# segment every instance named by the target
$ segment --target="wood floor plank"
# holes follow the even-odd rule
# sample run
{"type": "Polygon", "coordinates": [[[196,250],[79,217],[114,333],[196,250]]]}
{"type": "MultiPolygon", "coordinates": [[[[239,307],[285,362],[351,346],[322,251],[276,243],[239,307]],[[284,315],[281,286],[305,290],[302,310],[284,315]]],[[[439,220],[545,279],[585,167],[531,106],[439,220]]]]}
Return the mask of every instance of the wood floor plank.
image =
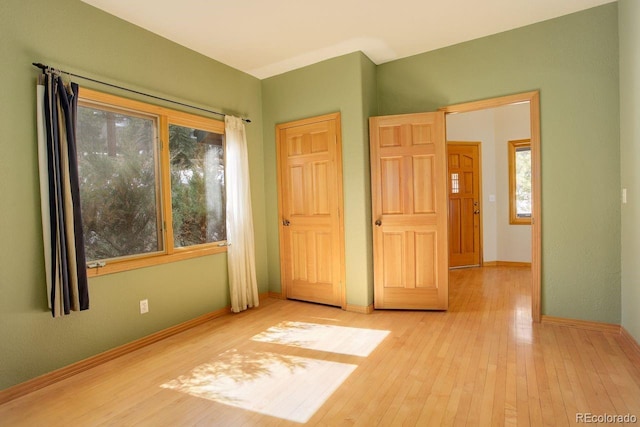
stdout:
{"type": "MultiPolygon", "coordinates": [[[[568,411],[563,396],[563,390],[569,389],[569,384],[562,360],[559,356],[557,343],[553,334],[540,331],[540,338],[542,345],[537,347],[535,351],[538,355],[538,359],[540,366],[539,371],[545,373],[545,379],[548,389],[548,400],[543,404],[546,409],[544,412],[545,416],[544,420],[545,425],[554,426],[564,426],[569,425],[569,421],[566,415],[568,411]],[[544,348],[550,349],[546,353],[541,350],[544,348]]],[[[543,329],[543,326],[538,329],[543,329]]]]}
{"type": "Polygon", "coordinates": [[[218,318],[1,405],[0,426],[51,425],[52,420],[64,420],[64,425],[89,426],[298,426],[302,424],[318,426],[576,426],[578,413],[640,416],[640,356],[627,338],[610,332],[580,329],[560,324],[534,324],[531,320],[530,270],[526,267],[498,266],[457,270],[450,272],[450,309],[446,312],[400,311],[375,311],[368,315],[342,311],[332,307],[285,300],[268,299],[257,309],[218,318]],[[322,337],[323,331],[331,331],[327,339],[322,337]],[[371,337],[385,335],[377,342],[371,337]],[[372,348],[370,353],[356,351],[372,348]]]}

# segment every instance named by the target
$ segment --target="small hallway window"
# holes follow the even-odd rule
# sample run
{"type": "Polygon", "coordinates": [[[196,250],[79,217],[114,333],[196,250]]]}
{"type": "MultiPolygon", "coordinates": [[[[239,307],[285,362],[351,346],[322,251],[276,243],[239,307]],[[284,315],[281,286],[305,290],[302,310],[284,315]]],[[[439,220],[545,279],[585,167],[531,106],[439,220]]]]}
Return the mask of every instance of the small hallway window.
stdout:
{"type": "Polygon", "coordinates": [[[509,158],[509,192],[510,224],[522,225],[531,224],[532,207],[531,176],[531,146],[530,139],[525,139],[521,140],[513,140],[508,142],[509,158]]]}

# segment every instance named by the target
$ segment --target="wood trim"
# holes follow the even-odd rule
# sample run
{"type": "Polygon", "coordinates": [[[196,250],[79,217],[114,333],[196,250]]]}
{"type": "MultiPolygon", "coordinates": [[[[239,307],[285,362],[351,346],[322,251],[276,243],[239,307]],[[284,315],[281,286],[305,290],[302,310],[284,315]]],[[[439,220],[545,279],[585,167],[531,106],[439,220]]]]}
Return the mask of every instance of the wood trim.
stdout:
{"type": "Polygon", "coordinates": [[[365,306],[347,304],[346,307],[346,311],[351,312],[365,314],[369,314],[373,313],[374,309],[374,305],[372,304],[365,306]]]}
{"type": "Polygon", "coordinates": [[[482,266],[485,267],[526,267],[530,268],[532,264],[530,263],[532,262],[524,262],[502,261],[485,261],[487,262],[483,262],[482,266]]]}
{"type": "Polygon", "coordinates": [[[607,323],[564,318],[544,315],[541,315],[541,323],[544,324],[582,329],[615,334],[621,334],[621,326],[616,324],[611,324],[607,323]]]}
{"type": "Polygon", "coordinates": [[[308,125],[317,123],[323,121],[329,121],[341,118],[340,117],[341,112],[334,112],[317,116],[309,117],[291,121],[277,124],[275,129],[282,129],[295,127],[308,125]]]}
{"type": "Polygon", "coordinates": [[[540,93],[537,91],[531,91],[522,93],[487,99],[456,104],[451,105],[439,108],[439,111],[443,111],[446,113],[461,113],[475,111],[485,109],[494,108],[506,105],[511,104],[529,101],[540,93]]]}
{"type": "Polygon", "coordinates": [[[532,315],[534,322],[541,322],[541,295],[542,249],[541,238],[542,234],[541,195],[541,143],[540,120],[540,103],[539,92],[532,92],[530,98],[531,143],[532,179],[532,193],[533,213],[531,222],[532,244],[532,288],[531,292],[532,298],[532,315]]]}
{"type": "MultiPolygon", "coordinates": [[[[369,314],[373,313],[374,309],[374,305],[372,304],[365,306],[346,304],[346,308],[342,308],[346,311],[364,314],[369,314]]],[[[276,292],[269,292],[267,297],[282,300],[286,300],[286,296],[282,293],[276,292]]]]}
{"type": "Polygon", "coordinates": [[[623,338],[627,341],[629,345],[633,350],[638,358],[640,359],[640,345],[635,339],[624,327],[620,326],[620,333],[623,338]]]}
{"type": "Polygon", "coordinates": [[[202,120],[206,120],[209,123],[205,125],[207,130],[217,133],[224,134],[225,128],[224,120],[220,120],[216,118],[211,114],[204,113],[200,114],[193,114],[171,108],[161,106],[116,95],[81,87],[79,91],[79,97],[80,101],[87,100],[107,106],[116,106],[118,110],[125,109],[129,109],[136,113],[142,112],[159,116],[163,115],[170,116],[185,123],[190,123],[196,126],[202,126],[202,120]]]}
{"type": "Polygon", "coordinates": [[[340,300],[342,309],[346,310],[347,306],[346,297],[346,250],[344,216],[344,189],[342,139],[342,126],[340,113],[334,113],[332,116],[334,117],[336,129],[336,153],[337,183],[337,198],[339,221],[340,245],[339,243],[340,255],[340,279],[341,291],[340,300]]]}
{"type": "Polygon", "coordinates": [[[174,248],[172,210],[170,197],[171,191],[169,156],[169,125],[174,124],[188,127],[192,127],[223,135],[225,131],[225,122],[206,115],[198,115],[185,112],[90,89],[80,87],[79,94],[79,104],[87,106],[95,106],[119,112],[125,111],[130,112],[133,116],[148,117],[154,117],[158,122],[159,132],[156,136],[160,139],[162,148],[155,147],[159,155],[157,186],[156,190],[164,195],[164,200],[158,202],[158,213],[162,212],[165,226],[162,236],[164,243],[164,249],[155,253],[127,256],[120,259],[105,260],[106,266],[95,268],[87,268],[87,277],[94,277],[146,267],[154,266],[192,258],[227,252],[227,246],[217,246],[222,242],[215,242],[191,246],[187,248],[174,248]]]}
{"type": "Polygon", "coordinates": [[[163,211],[163,236],[166,254],[168,256],[172,256],[175,250],[174,245],[175,244],[173,224],[173,202],[164,203],[164,197],[172,197],[171,181],[170,150],[169,152],[170,140],[168,116],[160,116],[160,122],[161,160],[160,169],[162,190],[161,197],[162,201],[161,203],[163,211]]]}
{"type": "MultiPolygon", "coordinates": [[[[137,350],[202,324],[230,313],[230,307],[226,307],[160,331],[134,341],[103,352],[96,355],[37,377],[9,388],[0,391],[0,405],[53,384],[137,350]]],[[[262,300],[265,294],[261,294],[260,299],[262,300]]]]}
{"type": "Polygon", "coordinates": [[[531,307],[532,318],[534,322],[541,323],[541,275],[542,267],[541,238],[542,232],[541,199],[541,153],[540,110],[540,96],[539,91],[532,91],[522,93],[452,105],[438,109],[447,113],[459,113],[475,111],[528,101],[530,105],[531,142],[532,176],[532,196],[533,208],[531,225],[532,241],[532,274],[531,307]]]}
{"type": "Polygon", "coordinates": [[[271,290],[268,294],[269,298],[279,299],[282,300],[286,299],[283,293],[279,292],[271,292],[271,290]]]}
{"type": "Polygon", "coordinates": [[[207,247],[200,247],[185,249],[179,249],[170,254],[161,253],[151,256],[143,256],[120,261],[109,262],[103,267],[87,268],[87,277],[94,277],[146,267],[148,267],[170,263],[204,256],[227,252],[227,246],[214,246],[209,244],[207,247]]]}

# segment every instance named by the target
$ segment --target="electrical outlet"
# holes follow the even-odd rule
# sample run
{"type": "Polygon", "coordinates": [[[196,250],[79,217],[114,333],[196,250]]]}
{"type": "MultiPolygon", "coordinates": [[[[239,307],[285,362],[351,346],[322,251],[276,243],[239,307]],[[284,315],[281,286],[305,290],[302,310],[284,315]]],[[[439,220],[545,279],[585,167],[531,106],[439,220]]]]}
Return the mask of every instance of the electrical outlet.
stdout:
{"type": "Polygon", "coordinates": [[[145,300],[140,300],[140,313],[143,314],[148,313],[149,310],[148,299],[143,299],[145,300]]]}

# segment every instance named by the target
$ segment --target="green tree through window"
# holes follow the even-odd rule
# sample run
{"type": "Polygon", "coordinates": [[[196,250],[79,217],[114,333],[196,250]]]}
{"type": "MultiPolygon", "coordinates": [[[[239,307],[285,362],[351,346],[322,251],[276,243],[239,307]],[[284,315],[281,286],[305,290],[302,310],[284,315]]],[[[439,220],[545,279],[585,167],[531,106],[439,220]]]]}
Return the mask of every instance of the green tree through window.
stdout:
{"type": "Polygon", "coordinates": [[[83,227],[85,238],[85,254],[88,261],[115,258],[160,251],[164,248],[160,231],[159,193],[157,187],[157,154],[155,148],[157,121],[154,117],[138,117],[87,106],[79,106],[78,111],[77,144],[78,148],[78,164],[83,227]]]}
{"type": "Polygon", "coordinates": [[[81,88],[77,126],[78,166],[83,227],[85,236],[85,253],[88,263],[106,262],[105,273],[224,251],[225,247],[218,244],[226,239],[224,183],[224,123],[216,120],[184,113],[81,88]]]}
{"type": "Polygon", "coordinates": [[[222,135],[177,125],[169,125],[171,165],[171,181],[174,245],[180,247],[226,240],[224,190],[224,155],[222,141],[222,135]]]}

